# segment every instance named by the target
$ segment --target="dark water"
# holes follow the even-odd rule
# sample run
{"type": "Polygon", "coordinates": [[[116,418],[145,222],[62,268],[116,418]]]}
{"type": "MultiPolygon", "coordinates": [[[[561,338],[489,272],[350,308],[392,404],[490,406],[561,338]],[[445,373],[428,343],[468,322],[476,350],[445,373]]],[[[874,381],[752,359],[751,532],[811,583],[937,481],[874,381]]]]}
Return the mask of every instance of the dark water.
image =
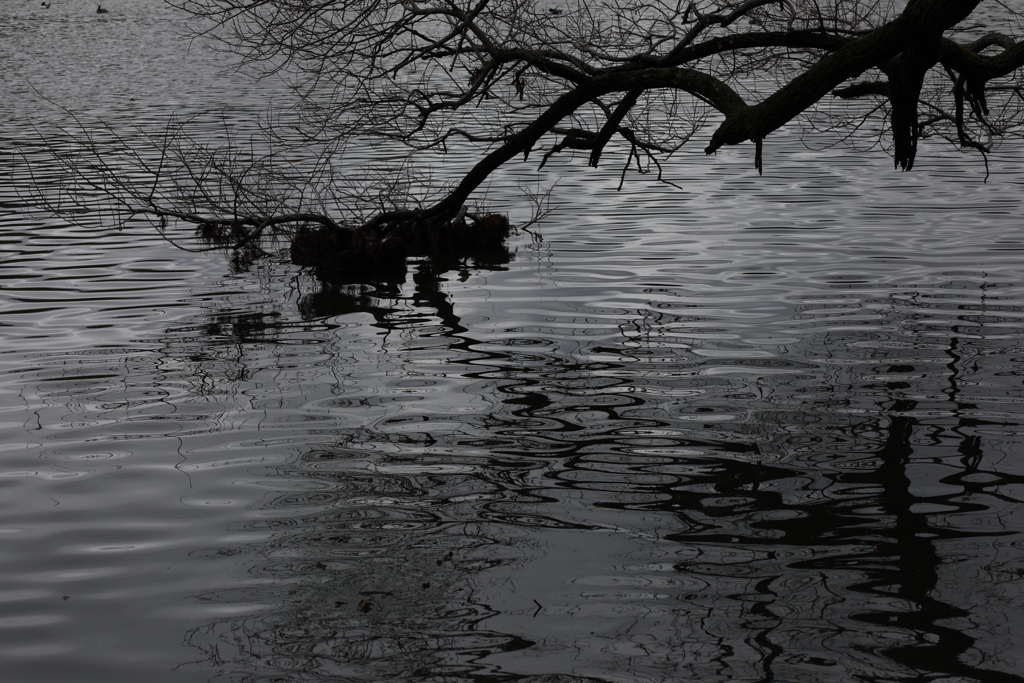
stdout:
{"type": "MultiPolygon", "coordinates": [[[[510,263],[440,272],[418,261],[400,286],[330,289],[286,265],[264,262],[239,270],[223,256],[178,252],[145,226],[80,228],[29,212],[16,191],[40,165],[28,120],[61,118],[29,88],[124,126],[223,107],[240,126],[278,90],[218,74],[223,59],[175,38],[180,19],[153,0],[121,1],[100,18],[90,2],[16,0],[0,9],[0,85],[0,388],[0,676],[9,681],[683,681],[1024,681],[1024,514],[1024,285],[1021,150],[1004,149],[987,184],[979,160],[928,148],[914,174],[894,174],[886,157],[805,150],[792,132],[768,146],[766,175],[758,179],[745,148],[705,160],[697,148],[669,168],[681,191],[640,181],[615,194],[618,169],[597,172],[567,161],[544,169],[561,207],[541,228],[543,242],[520,234],[510,263]]],[[[495,182],[495,204],[516,207],[511,187],[537,181],[528,166],[513,166],[495,182]]]]}

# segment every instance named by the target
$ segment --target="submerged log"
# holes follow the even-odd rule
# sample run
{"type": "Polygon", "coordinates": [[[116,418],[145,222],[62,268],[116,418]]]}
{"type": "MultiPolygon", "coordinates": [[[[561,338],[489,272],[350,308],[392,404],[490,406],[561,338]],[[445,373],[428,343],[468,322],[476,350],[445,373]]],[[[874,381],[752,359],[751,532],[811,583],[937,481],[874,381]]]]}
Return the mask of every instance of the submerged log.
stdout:
{"type": "Polygon", "coordinates": [[[246,217],[203,221],[196,224],[196,235],[212,248],[222,248],[234,252],[233,263],[242,269],[269,255],[261,246],[265,237],[290,239],[289,257],[293,264],[310,268],[322,279],[334,282],[369,282],[400,281],[404,276],[408,257],[427,257],[441,270],[453,268],[471,258],[477,265],[506,264],[512,257],[505,243],[512,230],[508,218],[499,214],[472,214],[462,209],[453,219],[436,216],[407,217],[383,223],[369,223],[357,228],[347,228],[323,217],[303,213],[262,220],[246,217]],[[288,222],[300,224],[298,228],[282,228],[288,222]]]}
{"type": "Polygon", "coordinates": [[[405,262],[408,257],[422,256],[441,261],[481,256],[493,260],[508,261],[508,253],[505,242],[512,230],[506,216],[495,214],[478,215],[462,213],[452,220],[427,219],[400,221],[380,227],[363,227],[350,231],[336,231],[323,226],[300,228],[291,239],[290,256],[294,264],[311,268],[323,279],[350,281],[397,277],[405,272],[405,262]]]}

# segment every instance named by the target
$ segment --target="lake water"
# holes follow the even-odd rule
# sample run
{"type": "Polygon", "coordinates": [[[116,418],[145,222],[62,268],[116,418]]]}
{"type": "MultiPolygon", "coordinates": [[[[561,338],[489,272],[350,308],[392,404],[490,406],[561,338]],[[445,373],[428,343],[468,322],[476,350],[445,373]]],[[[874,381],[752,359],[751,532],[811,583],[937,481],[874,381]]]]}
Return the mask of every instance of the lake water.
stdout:
{"type": "MultiPolygon", "coordinates": [[[[235,268],[225,255],[177,251],[145,225],[78,227],[32,212],[16,190],[40,162],[30,123],[65,119],[36,92],[120,127],[223,108],[239,127],[265,107],[277,87],[221,74],[225,59],[179,39],[180,17],[154,0],[110,0],[106,16],[84,0],[11,0],[0,7],[0,535],[0,677],[6,681],[428,681],[432,682],[889,681],[1024,681],[1024,385],[1024,155],[1018,145],[995,156],[987,184],[980,159],[926,146],[912,175],[896,173],[885,155],[806,151],[791,131],[767,141],[765,176],[757,177],[747,147],[704,158],[698,145],[665,169],[681,190],[636,179],[617,194],[618,169],[589,170],[582,159],[549,164],[540,180],[557,184],[554,213],[537,231],[511,239],[516,258],[504,265],[437,272],[426,262],[412,262],[404,285],[332,289],[280,261],[235,268]]],[[[532,165],[512,164],[494,183],[495,203],[515,209],[514,185],[536,180],[532,165]]]]}

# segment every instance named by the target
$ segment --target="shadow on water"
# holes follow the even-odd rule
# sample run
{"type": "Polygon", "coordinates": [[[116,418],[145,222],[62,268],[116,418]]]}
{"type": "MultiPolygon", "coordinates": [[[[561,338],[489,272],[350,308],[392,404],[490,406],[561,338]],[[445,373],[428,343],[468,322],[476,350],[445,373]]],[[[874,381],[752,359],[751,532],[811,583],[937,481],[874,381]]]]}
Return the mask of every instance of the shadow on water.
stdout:
{"type": "MultiPolygon", "coordinates": [[[[371,371],[340,348],[318,362],[332,367],[338,385],[317,400],[325,421],[289,461],[260,472],[278,487],[232,532],[250,539],[212,552],[239,557],[247,575],[236,587],[198,596],[242,614],[205,623],[184,636],[212,681],[532,681],[548,683],[591,680],[894,681],[1023,681],[1011,645],[1018,624],[1006,623],[998,601],[1021,574],[1018,561],[1001,557],[999,538],[1016,533],[1011,516],[1024,475],[1010,458],[1016,442],[987,443],[991,429],[1017,434],[1020,416],[978,407],[991,377],[1015,370],[1019,347],[978,334],[968,305],[940,339],[924,301],[880,300],[886,319],[870,331],[854,327],[807,335],[775,357],[708,361],[687,345],[629,335],[571,353],[544,335],[475,340],[444,291],[442,273],[425,262],[416,265],[409,283],[350,289],[326,286],[298,300],[307,322],[350,315],[372,317],[380,365],[371,371]],[[348,422],[336,416],[353,406],[369,418],[348,422]]],[[[286,343],[275,316],[215,316],[202,332],[226,348],[234,344],[243,367],[248,343],[286,343]]],[[[685,318],[661,312],[622,322],[623,330],[670,330],[685,318]]]]}

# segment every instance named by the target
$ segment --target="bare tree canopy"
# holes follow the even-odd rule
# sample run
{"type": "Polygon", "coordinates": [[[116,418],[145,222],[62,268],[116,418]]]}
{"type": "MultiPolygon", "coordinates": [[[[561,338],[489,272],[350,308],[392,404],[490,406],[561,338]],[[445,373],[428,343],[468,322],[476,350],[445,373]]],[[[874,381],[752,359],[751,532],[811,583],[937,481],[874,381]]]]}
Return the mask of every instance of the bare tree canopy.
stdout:
{"type": "MultiPolygon", "coordinates": [[[[541,166],[554,154],[584,151],[593,167],[602,162],[613,140],[638,167],[654,168],[690,140],[701,138],[708,155],[725,146],[753,143],[755,164],[760,171],[772,133],[793,121],[829,131],[840,141],[875,137],[904,171],[913,168],[919,140],[933,136],[985,155],[1002,139],[1019,136],[1024,119],[1021,73],[1024,55],[1020,15],[1003,3],[974,0],[835,0],[827,5],[816,0],[679,1],[673,0],[170,0],[191,17],[197,34],[242,57],[243,68],[258,76],[281,75],[291,83],[298,101],[298,119],[266,128],[263,142],[209,144],[189,137],[187,122],[171,122],[165,130],[146,133],[150,152],[116,134],[127,149],[115,162],[94,134],[79,132],[77,153],[54,155],[67,166],[61,208],[95,209],[98,196],[121,217],[145,216],[196,223],[211,231],[237,228],[235,246],[252,245],[267,231],[318,228],[324,236],[369,229],[382,239],[400,227],[451,224],[478,226],[481,217],[464,208],[475,191],[504,163],[533,155],[541,166]],[[379,141],[397,161],[394,168],[351,174],[339,165],[350,142],[379,141]],[[476,149],[477,163],[457,177],[427,178],[413,167],[417,157],[455,150],[476,149]],[[305,149],[308,163],[292,164],[295,149],[305,149]]],[[[341,249],[349,242],[318,241],[316,249],[341,249]]]]}

